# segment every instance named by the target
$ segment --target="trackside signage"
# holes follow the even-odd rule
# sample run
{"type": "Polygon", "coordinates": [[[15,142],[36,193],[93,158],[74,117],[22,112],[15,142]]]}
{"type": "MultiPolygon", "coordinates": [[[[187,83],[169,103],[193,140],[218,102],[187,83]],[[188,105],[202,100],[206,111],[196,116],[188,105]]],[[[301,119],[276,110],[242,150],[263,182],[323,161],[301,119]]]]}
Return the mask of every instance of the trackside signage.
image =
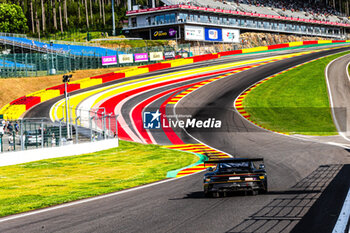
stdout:
{"type": "Polygon", "coordinates": [[[156,61],[163,60],[163,53],[161,52],[150,52],[150,60],[152,61],[156,61]]]}
{"type": "Polygon", "coordinates": [[[222,41],[222,31],[221,29],[211,28],[205,28],[205,40],[208,41],[222,41]]]}
{"type": "Polygon", "coordinates": [[[164,54],[164,58],[167,59],[171,59],[175,58],[175,51],[165,51],[164,54]]]}
{"type": "Polygon", "coordinates": [[[103,56],[102,59],[102,65],[113,65],[117,64],[117,57],[115,56],[103,56]]]}
{"type": "Polygon", "coordinates": [[[185,25],[185,40],[189,40],[202,41],[204,40],[204,29],[203,27],[191,26],[185,25]]]}
{"type": "Polygon", "coordinates": [[[144,129],[158,129],[163,128],[161,129],[176,128],[199,128],[210,129],[221,128],[222,124],[221,120],[218,120],[214,118],[200,119],[193,118],[189,117],[185,119],[179,119],[178,120],[176,116],[170,116],[162,115],[158,110],[155,112],[146,112],[146,110],[143,114],[143,125],[144,129]]]}
{"type": "Polygon", "coordinates": [[[151,31],[151,35],[153,40],[160,39],[176,39],[174,38],[178,37],[178,32],[176,28],[168,28],[166,29],[156,29],[158,30],[152,29],[151,31]]]}
{"type": "Polygon", "coordinates": [[[222,29],[222,38],[223,42],[239,43],[240,31],[241,30],[231,29],[222,29]]]}
{"type": "Polygon", "coordinates": [[[118,55],[119,63],[133,63],[133,54],[121,54],[123,55],[118,55]]]}
{"type": "Polygon", "coordinates": [[[138,54],[134,54],[135,62],[141,62],[148,61],[148,53],[136,53],[138,54]]]}

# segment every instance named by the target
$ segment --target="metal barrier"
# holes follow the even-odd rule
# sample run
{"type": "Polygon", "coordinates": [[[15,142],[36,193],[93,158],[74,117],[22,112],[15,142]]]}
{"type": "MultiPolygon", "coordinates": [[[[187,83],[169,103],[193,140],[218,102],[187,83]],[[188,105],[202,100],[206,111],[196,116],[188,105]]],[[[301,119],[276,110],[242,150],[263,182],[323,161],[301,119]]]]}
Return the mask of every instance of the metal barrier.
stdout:
{"type": "Polygon", "coordinates": [[[87,120],[85,116],[77,116],[73,119],[71,114],[68,123],[60,119],[59,121],[53,122],[46,118],[37,118],[8,121],[2,121],[0,127],[4,127],[4,132],[0,134],[0,152],[20,151],[40,148],[57,147],[71,144],[75,144],[87,142],[92,142],[114,138],[118,138],[117,121],[117,115],[107,114],[89,111],[88,118],[87,120]]]}
{"type": "MultiPolygon", "coordinates": [[[[113,67],[136,66],[152,64],[160,61],[152,61],[150,58],[146,61],[125,63],[119,62],[113,65],[103,66],[102,61],[101,54],[94,54],[96,53],[82,51],[82,55],[75,55],[68,53],[61,53],[48,49],[38,48],[28,45],[27,52],[22,51],[19,53],[0,54],[0,78],[17,77],[48,76],[46,75],[63,74],[75,70],[108,68],[113,67]]],[[[115,50],[115,55],[117,56],[124,54],[146,53],[157,52],[174,51],[174,54],[178,53],[183,56],[190,56],[190,45],[186,44],[177,47],[177,48],[169,46],[143,47],[118,50],[115,50]]],[[[15,47],[17,46],[21,47],[21,45],[16,45],[14,44],[10,46],[9,50],[16,51],[15,47]]]]}
{"type": "Polygon", "coordinates": [[[0,32],[0,36],[13,37],[27,38],[27,35],[26,34],[22,34],[8,33],[0,32]]]}

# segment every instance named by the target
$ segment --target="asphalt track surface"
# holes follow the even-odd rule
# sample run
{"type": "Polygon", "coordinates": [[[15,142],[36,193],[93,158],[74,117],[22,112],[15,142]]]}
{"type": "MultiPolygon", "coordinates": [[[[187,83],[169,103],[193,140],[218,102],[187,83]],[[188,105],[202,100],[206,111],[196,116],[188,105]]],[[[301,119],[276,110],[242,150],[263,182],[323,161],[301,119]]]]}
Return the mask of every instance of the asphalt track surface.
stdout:
{"type": "MultiPolygon", "coordinates": [[[[235,195],[225,198],[204,198],[202,191],[202,173],[193,175],[152,186],[84,203],[6,221],[0,222],[0,232],[288,232],[293,230],[297,232],[330,232],[338,216],[344,197],[344,191],[349,185],[349,167],[341,165],[350,162],[349,152],[344,149],[334,146],[296,139],[262,130],[251,124],[233,110],[233,101],[244,89],[261,79],[302,62],[346,49],[337,49],[332,51],[325,51],[287,59],[235,74],[235,78],[222,79],[205,86],[185,97],[177,104],[175,109],[167,109],[168,113],[174,111],[178,114],[189,113],[198,118],[212,116],[223,121],[223,127],[216,131],[190,130],[189,134],[209,145],[231,154],[243,157],[261,156],[265,158],[269,179],[269,193],[265,195],[251,196],[235,195]],[[328,211],[321,211],[326,202],[328,211]]],[[[46,102],[38,106],[28,113],[26,117],[47,116],[49,107],[60,98],[46,102]]],[[[177,132],[185,142],[190,136],[183,132],[177,132]]],[[[153,107],[162,102],[155,101],[153,107]]],[[[212,61],[201,65],[209,65],[212,61]]],[[[134,99],[130,104],[138,102],[134,99]]],[[[229,60],[221,59],[222,63],[229,60]]],[[[141,99],[146,96],[137,96],[141,99]]]]}
{"type": "Polygon", "coordinates": [[[350,78],[348,74],[348,70],[347,68],[350,62],[350,55],[346,55],[339,58],[330,63],[327,70],[329,96],[332,103],[336,120],[338,124],[338,131],[342,132],[345,139],[349,141],[350,131],[350,117],[349,119],[350,112],[346,112],[346,109],[350,109],[350,78]]]}

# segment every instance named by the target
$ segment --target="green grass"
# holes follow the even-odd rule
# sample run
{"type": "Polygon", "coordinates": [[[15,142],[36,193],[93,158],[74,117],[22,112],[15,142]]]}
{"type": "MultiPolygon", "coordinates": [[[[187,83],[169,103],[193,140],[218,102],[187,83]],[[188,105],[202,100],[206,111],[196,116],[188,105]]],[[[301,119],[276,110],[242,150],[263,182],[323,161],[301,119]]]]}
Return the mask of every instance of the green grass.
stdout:
{"type": "Polygon", "coordinates": [[[169,44],[169,41],[167,40],[105,40],[107,41],[102,41],[98,42],[103,46],[104,45],[115,45],[124,47],[128,47],[135,48],[142,47],[165,46],[169,44]]]}
{"type": "MultiPolygon", "coordinates": [[[[74,32],[72,33],[68,32],[64,32],[64,34],[62,34],[59,32],[55,33],[57,34],[51,34],[48,36],[42,38],[42,39],[51,40],[60,40],[67,41],[82,42],[86,42],[87,36],[87,32],[74,32]]],[[[101,35],[101,32],[89,32],[91,37],[91,39],[95,39],[106,38],[101,35]]],[[[110,34],[109,37],[111,36],[110,34]]]]}
{"type": "Polygon", "coordinates": [[[196,162],[199,158],[192,154],[166,149],[156,145],[146,145],[129,142],[120,141],[120,147],[85,155],[52,159],[39,161],[18,165],[0,167],[0,216],[4,216],[63,203],[89,197],[116,191],[152,182],[166,178],[167,171],[180,168],[196,162]]]}
{"type": "MultiPolygon", "coordinates": [[[[115,39],[117,40],[111,40],[101,41],[97,42],[103,46],[113,45],[125,47],[129,47],[133,48],[142,47],[165,46],[169,44],[169,40],[119,40],[115,39]]],[[[63,35],[61,35],[60,32],[56,34],[50,34],[52,35],[42,38],[43,39],[50,40],[54,40],[55,38],[58,40],[68,41],[81,42],[86,42],[87,37],[87,33],[86,32],[82,33],[83,32],[66,33],[63,35]]],[[[91,37],[91,39],[101,39],[106,38],[107,40],[107,37],[101,35],[101,32],[89,32],[91,37]]],[[[116,36],[116,38],[124,38],[126,37],[122,35],[120,36],[116,36]]],[[[114,38],[111,34],[110,36],[109,34],[108,39],[110,39],[114,38]]],[[[96,42],[92,41],[90,42],[94,43],[96,42]]]]}
{"type": "Polygon", "coordinates": [[[324,72],[327,64],[338,57],[348,54],[348,52],[338,54],[329,56],[302,66],[277,76],[257,87],[243,100],[243,105],[246,110],[251,116],[251,120],[263,126],[268,129],[279,132],[294,134],[317,135],[334,135],[338,134],[332,118],[324,72]]]}

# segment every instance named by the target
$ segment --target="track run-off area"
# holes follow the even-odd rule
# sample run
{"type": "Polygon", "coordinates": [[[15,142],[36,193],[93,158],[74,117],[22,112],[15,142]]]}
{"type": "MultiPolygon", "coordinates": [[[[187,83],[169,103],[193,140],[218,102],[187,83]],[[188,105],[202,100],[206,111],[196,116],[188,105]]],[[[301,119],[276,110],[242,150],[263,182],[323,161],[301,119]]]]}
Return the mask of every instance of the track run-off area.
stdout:
{"type": "MultiPolygon", "coordinates": [[[[79,115],[82,126],[88,126],[91,115],[90,109],[97,109],[102,114],[118,114],[118,134],[120,139],[143,143],[163,145],[168,148],[182,150],[204,155],[210,159],[228,157],[264,157],[266,165],[269,183],[269,191],[266,195],[250,196],[235,195],[225,198],[205,198],[202,191],[202,165],[184,169],[177,174],[178,178],[170,179],[136,188],[45,209],[0,219],[0,232],[7,232],[163,232],[301,232],[331,232],[335,226],[349,188],[350,162],[349,152],[346,148],[282,135],[267,131],[248,121],[234,108],[234,100],[249,87],[266,78],[287,69],[314,59],[350,50],[350,46],[337,44],[336,45],[223,57],[218,59],[164,70],[117,80],[70,93],[70,106],[74,108],[72,119],[79,115]],[[220,127],[215,128],[197,127],[183,128],[173,122],[186,116],[198,119],[212,119],[211,126],[220,121],[220,127]],[[144,129],[144,112],[159,113],[163,127],[156,129],[144,129]]],[[[65,117],[62,110],[66,107],[63,97],[59,96],[33,107],[25,114],[24,118],[47,117],[54,121],[65,117]]],[[[347,69],[342,61],[337,69],[347,69]]]]}

